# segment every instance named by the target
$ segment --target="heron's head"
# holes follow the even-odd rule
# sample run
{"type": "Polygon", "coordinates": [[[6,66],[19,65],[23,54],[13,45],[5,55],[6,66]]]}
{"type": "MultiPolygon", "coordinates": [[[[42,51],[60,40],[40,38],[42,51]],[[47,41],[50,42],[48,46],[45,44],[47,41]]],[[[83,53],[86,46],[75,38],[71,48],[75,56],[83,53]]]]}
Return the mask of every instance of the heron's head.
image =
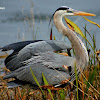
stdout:
{"type": "Polygon", "coordinates": [[[93,14],[81,11],[75,10],[66,6],[61,6],[61,7],[57,9],[53,15],[57,13],[58,13],[58,15],[63,17],[66,16],[95,16],[97,15],[93,14]]]}
{"type": "Polygon", "coordinates": [[[97,16],[94,14],[81,11],[75,10],[66,6],[62,6],[56,10],[52,16],[49,23],[50,26],[51,21],[55,14],[57,17],[61,17],[59,18],[66,16],[97,16]]]}
{"type": "Polygon", "coordinates": [[[66,6],[62,6],[56,10],[52,16],[49,23],[50,26],[51,21],[55,15],[57,17],[54,19],[58,18],[59,19],[66,16],[97,16],[94,14],[81,11],[75,10],[66,6]]]}

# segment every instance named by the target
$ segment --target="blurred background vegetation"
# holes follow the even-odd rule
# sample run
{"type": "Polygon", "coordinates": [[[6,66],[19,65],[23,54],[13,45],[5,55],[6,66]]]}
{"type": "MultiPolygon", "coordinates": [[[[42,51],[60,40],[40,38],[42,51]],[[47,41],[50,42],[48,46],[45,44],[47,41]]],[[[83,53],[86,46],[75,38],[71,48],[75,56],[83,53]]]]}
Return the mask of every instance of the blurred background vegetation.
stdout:
{"type": "MultiPolygon", "coordinates": [[[[65,0],[44,0],[40,1],[32,0],[8,0],[10,1],[5,0],[1,0],[0,3],[0,7],[5,7],[5,9],[4,10],[0,10],[0,46],[3,46],[7,44],[15,42],[24,40],[41,39],[45,39],[45,40],[49,39],[50,30],[49,30],[48,26],[50,18],[56,9],[61,6],[67,6],[77,10],[80,10],[93,13],[96,14],[96,17],[89,17],[90,20],[92,20],[97,23],[100,24],[100,11],[99,13],[100,5],[99,7],[100,2],[99,0],[93,1],[95,0],[81,0],[83,1],[77,0],[69,0],[71,1],[65,0]]],[[[99,36],[100,30],[96,27],[87,22],[81,17],[71,17],[70,19],[78,25],[83,32],[84,30],[85,25],[87,25],[88,31],[92,33],[90,34],[94,34],[95,33],[96,40],[98,45],[98,47],[100,47],[99,44],[100,41],[99,36]]],[[[56,35],[56,39],[62,39],[62,37],[57,31],[53,24],[53,33],[55,37],[56,35]]],[[[91,40],[89,37],[87,38],[90,40],[91,40]]],[[[67,39],[65,40],[69,43],[67,40],[67,39]]]]}

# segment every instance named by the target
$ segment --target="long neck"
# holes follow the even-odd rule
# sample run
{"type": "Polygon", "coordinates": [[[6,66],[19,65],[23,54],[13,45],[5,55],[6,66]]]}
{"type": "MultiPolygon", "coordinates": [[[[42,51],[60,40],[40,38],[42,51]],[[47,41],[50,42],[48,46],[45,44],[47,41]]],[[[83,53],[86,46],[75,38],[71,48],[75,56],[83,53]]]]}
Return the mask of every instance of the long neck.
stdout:
{"type": "Polygon", "coordinates": [[[84,45],[84,44],[81,40],[76,34],[76,33],[71,30],[64,25],[62,21],[62,16],[58,16],[58,13],[55,13],[54,17],[54,21],[55,25],[59,32],[66,36],[67,36],[71,43],[73,48],[75,51],[76,58],[76,62],[78,62],[78,64],[84,66],[85,68],[85,66],[88,61],[88,54],[85,46],[84,45]]]}

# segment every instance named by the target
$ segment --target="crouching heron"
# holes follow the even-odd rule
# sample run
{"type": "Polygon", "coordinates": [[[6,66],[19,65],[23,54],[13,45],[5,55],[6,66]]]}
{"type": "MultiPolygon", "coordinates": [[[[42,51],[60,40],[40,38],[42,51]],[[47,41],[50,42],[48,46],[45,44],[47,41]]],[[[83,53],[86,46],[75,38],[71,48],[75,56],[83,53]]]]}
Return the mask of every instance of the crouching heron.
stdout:
{"type": "MultiPolygon", "coordinates": [[[[31,45],[31,44],[27,46],[31,47],[27,50],[25,47],[23,49],[19,50],[18,54],[11,57],[12,60],[8,62],[9,69],[12,69],[12,72],[8,74],[4,77],[4,79],[15,78],[15,80],[8,83],[8,86],[13,87],[14,87],[27,84],[31,84],[31,86],[37,86],[37,85],[34,79],[30,70],[30,66],[31,68],[39,83],[39,84],[45,88],[47,88],[56,89],[64,86],[75,80],[75,65],[77,70],[77,75],[81,74],[80,73],[80,69],[83,70],[84,70],[87,65],[88,61],[88,54],[86,48],[81,40],[76,34],[76,33],[71,30],[64,25],[62,19],[65,16],[96,16],[93,14],[75,10],[65,6],[62,6],[55,11],[52,17],[54,21],[54,23],[59,33],[61,33],[69,39],[72,45],[72,47],[75,51],[75,58],[67,56],[60,55],[56,53],[52,52],[53,51],[57,49],[52,50],[48,50],[48,49],[44,52],[39,52],[38,49],[31,45]],[[44,86],[43,77],[42,78],[42,73],[43,73],[49,84],[48,86],[44,86]],[[35,48],[36,52],[34,53],[30,53],[32,47],[33,48],[35,48]],[[30,56],[26,57],[27,53],[30,56]],[[16,61],[17,63],[17,64],[15,63],[16,61]],[[23,55],[24,53],[24,57],[23,55]]],[[[44,45],[44,49],[45,51],[45,47],[44,45]]]]}

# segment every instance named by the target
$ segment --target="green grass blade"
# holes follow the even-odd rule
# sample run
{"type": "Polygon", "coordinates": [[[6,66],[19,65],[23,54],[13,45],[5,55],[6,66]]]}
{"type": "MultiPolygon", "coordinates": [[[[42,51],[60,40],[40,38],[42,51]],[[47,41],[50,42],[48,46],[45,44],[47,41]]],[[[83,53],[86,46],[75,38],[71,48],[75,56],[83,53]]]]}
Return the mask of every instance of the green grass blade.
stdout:
{"type": "Polygon", "coordinates": [[[61,100],[65,100],[65,93],[63,89],[61,90],[59,90],[60,96],[60,98],[61,100]]]}
{"type": "Polygon", "coordinates": [[[44,91],[42,89],[39,83],[32,70],[30,66],[30,70],[34,79],[36,83],[40,89],[42,93],[44,96],[45,97],[44,91]]]}
{"type": "Polygon", "coordinates": [[[35,81],[38,86],[40,87],[40,84],[39,83],[32,70],[30,66],[30,70],[35,81]]]}
{"type": "Polygon", "coordinates": [[[88,80],[88,82],[86,79],[86,88],[85,92],[86,94],[90,86],[90,84],[92,84],[96,75],[97,67],[94,67],[94,69],[92,73],[90,73],[88,80]]]}
{"type": "MultiPolygon", "coordinates": [[[[93,45],[95,51],[96,49],[96,43],[94,33],[93,35],[93,45]]],[[[96,62],[96,61],[95,57],[96,58],[95,52],[94,54],[94,58],[93,56],[94,60],[94,66],[96,62]]]]}
{"type": "Polygon", "coordinates": [[[90,20],[83,16],[84,19],[93,24],[99,27],[100,29],[100,25],[90,20]]]}
{"type": "Polygon", "coordinates": [[[54,40],[56,40],[55,36],[54,35],[54,40]]]}
{"type": "Polygon", "coordinates": [[[81,34],[81,37],[85,39],[89,44],[93,50],[94,52],[95,53],[96,53],[93,47],[86,37],[85,36],[81,30],[75,23],[68,19],[69,18],[64,17],[66,22],[67,22],[74,28],[75,32],[79,34],[80,36],[81,34]]]}
{"type": "MultiPolygon", "coordinates": [[[[49,85],[43,73],[42,74],[43,80],[45,85],[49,85]]],[[[47,89],[52,99],[53,100],[55,99],[53,97],[50,89],[47,89]]]]}
{"type": "MultiPolygon", "coordinates": [[[[88,50],[88,45],[86,40],[85,38],[85,42],[87,50],[88,50]]],[[[85,28],[85,32],[83,33],[85,33],[85,37],[87,37],[86,30],[86,24],[84,30],[85,28]]]]}

